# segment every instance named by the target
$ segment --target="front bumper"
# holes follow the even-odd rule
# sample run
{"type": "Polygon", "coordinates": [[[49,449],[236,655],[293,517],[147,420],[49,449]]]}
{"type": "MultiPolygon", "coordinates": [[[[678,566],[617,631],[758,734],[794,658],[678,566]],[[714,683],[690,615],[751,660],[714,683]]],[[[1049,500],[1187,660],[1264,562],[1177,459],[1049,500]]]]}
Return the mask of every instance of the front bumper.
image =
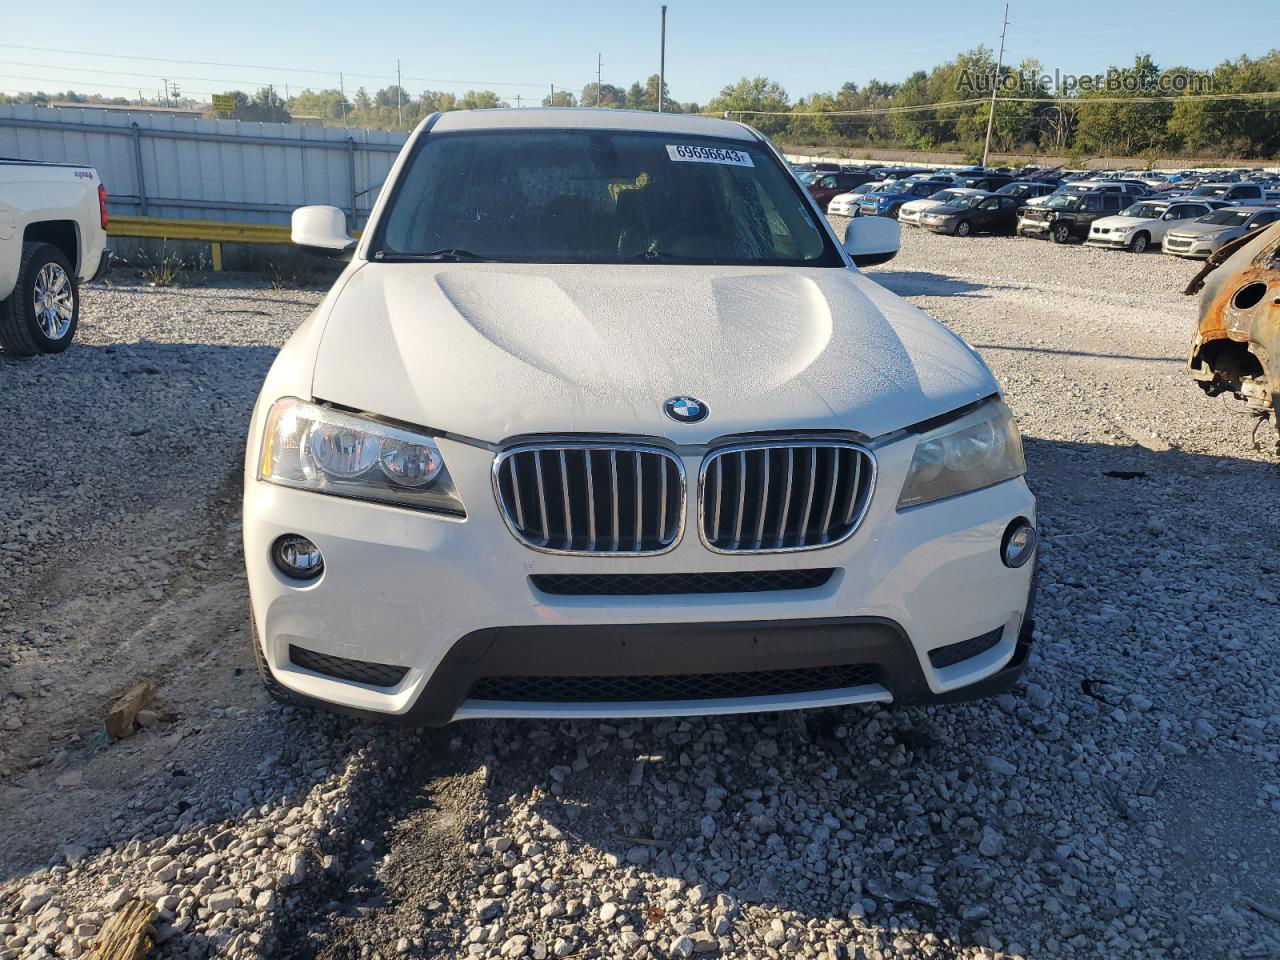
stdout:
{"type": "Polygon", "coordinates": [[[1204,259],[1210,256],[1221,246],[1221,242],[1190,239],[1167,236],[1162,244],[1163,252],[1180,257],[1200,259],[1204,259]]]}
{"type": "MultiPolygon", "coordinates": [[[[1011,571],[998,559],[1001,536],[1010,519],[1035,516],[1034,499],[1022,479],[898,513],[895,502],[915,443],[902,442],[877,449],[878,485],[863,523],[848,541],[819,550],[785,554],[719,555],[703,546],[696,529],[696,488],[688,491],[690,523],[676,547],[664,555],[626,558],[547,555],[521,546],[504,526],[493,498],[490,475],[493,454],[487,450],[442,439],[441,450],[469,511],[464,521],[285,488],[246,478],[243,535],[252,607],[266,662],[277,680],[295,695],[339,710],[433,723],[478,716],[655,716],[775,710],[864,702],[927,702],[978,696],[1025,660],[1032,564],[1011,571]],[[567,700],[482,698],[471,694],[474,684],[487,677],[671,676],[830,668],[861,663],[871,670],[866,681],[798,692],[704,698],[567,700]],[[800,570],[821,567],[837,570],[821,587],[753,593],[646,596],[551,595],[536,589],[529,578],[536,574],[674,573],[800,570]],[[290,656],[291,645],[331,657],[406,668],[394,687],[352,682],[299,667],[290,656]],[[326,572],[306,585],[283,577],[270,562],[271,544],[283,533],[302,533],[321,546],[326,572]],[[985,635],[995,638],[980,654],[935,668],[929,651],[985,635]]],[[[701,456],[686,457],[686,473],[696,477],[701,456]]]]}
{"type": "Polygon", "coordinates": [[[952,234],[958,221],[944,220],[931,220],[926,216],[921,218],[918,225],[935,233],[952,234]]]}
{"type": "Polygon", "coordinates": [[[1085,242],[1086,245],[1112,249],[1127,249],[1131,238],[1122,234],[1109,234],[1105,235],[1090,233],[1085,242]]]}
{"type": "Polygon", "coordinates": [[[1017,232],[1020,234],[1048,234],[1053,224],[1052,221],[1039,220],[1019,218],[1017,225],[1017,232]]]}
{"type": "Polygon", "coordinates": [[[827,208],[827,214],[842,216],[853,218],[858,214],[858,205],[854,203],[832,201],[827,208]]]}

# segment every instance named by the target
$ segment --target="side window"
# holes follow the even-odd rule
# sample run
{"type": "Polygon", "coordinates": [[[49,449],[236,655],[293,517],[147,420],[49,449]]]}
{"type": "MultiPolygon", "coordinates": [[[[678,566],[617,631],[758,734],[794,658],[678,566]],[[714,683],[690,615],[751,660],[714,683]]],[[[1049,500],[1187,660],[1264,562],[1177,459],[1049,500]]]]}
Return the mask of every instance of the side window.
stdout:
{"type": "Polygon", "coordinates": [[[837,179],[833,176],[824,176],[819,182],[819,186],[826,188],[833,188],[837,186],[837,179]]]}
{"type": "Polygon", "coordinates": [[[1101,202],[1101,197],[1096,195],[1091,195],[1084,198],[1082,205],[1082,209],[1086,211],[1097,211],[1102,209],[1101,202]]]}
{"type": "Polygon", "coordinates": [[[980,205],[980,209],[985,210],[993,210],[997,208],[998,202],[994,197],[983,201],[980,205]]]}
{"type": "Polygon", "coordinates": [[[1273,223],[1278,218],[1280,218],[1280,212],[1266,212],[1256,215],[1249,228],[1254,229],[1273,223]]]}
{"type": "Polygon", "coordinates": [[[1016,207],[1020,205],[1019,200],[1013,197],[1003,197],[1000,201],[1001,206],[1007,209],[1016,207]]]}
{"type": "Polygon", "coordinates": [[[1112,211],[1118,211],[1121,207],[1121,197],[1116,195],[1103,196],[1103,210],[1112,211]]]}

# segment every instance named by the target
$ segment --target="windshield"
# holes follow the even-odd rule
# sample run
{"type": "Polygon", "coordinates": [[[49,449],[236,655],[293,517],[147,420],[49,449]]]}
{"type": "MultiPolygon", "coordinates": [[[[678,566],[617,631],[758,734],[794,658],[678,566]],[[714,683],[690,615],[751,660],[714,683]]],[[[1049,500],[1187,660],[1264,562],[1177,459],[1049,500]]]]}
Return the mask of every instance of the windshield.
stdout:
{"type": "Polygon", "coordinates": [[[1226,193],[1229,188],[1227,185],[1218,185],[1216,186],[1207,185],[1198,187],[1190,193],[1191,196],[1206,196],[1219,197],[1226,193]]]}
{"type": "Polygon", "coordinates": [[[900,181],[892,181],[882,184],[876,187],[870,192],[878,194],[897,194],[909,189],[910,184],[900,181]]]}
{"type": "Polygon", "coordinates": [[[1160,205],[1148,203],[1135,203],[1121,212],[1122,216],[1147,219],[1155,219],[1161,217],[1168,208],[1164,205],[1160,205]]]}
{"type": "Polygon", "coordinates": [[[826,174],[822,172],[814,171],[811,171],[800,174],[799,180],[807,186],[811,185],[826,174]]]}
{"type": "Polygon", "coordinates": [[[695,264],[845,266],[841,255],[785,169],[761,143],[663,134],[576,130],[508,130],[428,135],[421,140],[396,183],[371,247],[373,259],[495,260],[521,262],[612,263],[654,261],[695,264]]]}
{"type": "Polygon", "coordinates": [[[1075,206],[1080,199],[1081,194],[1064,194],[1052,194],[1045,205],[1052,208],[1066,208],[1075,206]]]}
{"type": "Polygon", "coordinates": [[[1016,183],[1011,183],[999,188],[995,193],[1003,195],[1012,196],[1016,198],[1020,197],[1029,192],[1032,188],[1030,184],[1016,183]]]}
{"type": "Polygon", "coordinates": [[[939,201],[946,202],[965,195],[953,189],[947,189],[936,192],[926,199],[933,201],[939,201]]]}
{"type": "Polygon", "coordinates": [[[1225,208],[1199,218],[1201,222],[1229,226],[1239,226],[1247,222],[1254,212],[1225,208]]]}

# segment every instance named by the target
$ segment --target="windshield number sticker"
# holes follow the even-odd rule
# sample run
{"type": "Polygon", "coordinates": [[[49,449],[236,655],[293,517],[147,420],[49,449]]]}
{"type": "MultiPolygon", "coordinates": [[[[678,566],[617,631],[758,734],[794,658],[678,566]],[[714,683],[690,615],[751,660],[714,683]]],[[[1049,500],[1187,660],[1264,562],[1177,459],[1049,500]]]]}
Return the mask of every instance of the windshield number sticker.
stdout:
{"type": "Polygon", "coordinates": [[[669,158],[673,161],[715,163],[746,167],[755,167],[752,158],[747,152],[733,149],[688,145],[666,145],[669,158]]]}

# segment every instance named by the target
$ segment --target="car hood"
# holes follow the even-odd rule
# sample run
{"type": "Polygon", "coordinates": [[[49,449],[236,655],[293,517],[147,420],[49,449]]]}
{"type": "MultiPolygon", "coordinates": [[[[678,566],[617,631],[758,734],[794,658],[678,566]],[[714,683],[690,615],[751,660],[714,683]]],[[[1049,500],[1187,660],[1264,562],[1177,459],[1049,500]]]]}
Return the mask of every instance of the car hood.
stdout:
{"type": "Polygon", "coordinates": [[[1241,226],[1225,226],[1221,224],[1203,223],[1192,221],[1169,231],[1169,233],[1182,236],[1193,237],[1216,233],[1227,230],[1241,231],[1241,226]]]}
{"type": "Polygon", "coordinates": [[[735,268],[665,265],[367,264],[353,271],[333,302],[315,360],[313,397],[417,425],[489,442],[534,433],[604,433],[666,436],[679,442],[703,443],[728,434],[771,430],[842,429],[876,437],[957,408],[998,390],[994,378],[975,352],[944,327],[855,270],[835,268],[735,268]],[[662,412],[665,399],[688,394],[707,404],[711,415],[699,424],[675,423],[662,412]]]}

